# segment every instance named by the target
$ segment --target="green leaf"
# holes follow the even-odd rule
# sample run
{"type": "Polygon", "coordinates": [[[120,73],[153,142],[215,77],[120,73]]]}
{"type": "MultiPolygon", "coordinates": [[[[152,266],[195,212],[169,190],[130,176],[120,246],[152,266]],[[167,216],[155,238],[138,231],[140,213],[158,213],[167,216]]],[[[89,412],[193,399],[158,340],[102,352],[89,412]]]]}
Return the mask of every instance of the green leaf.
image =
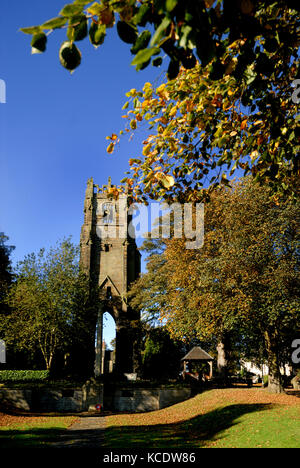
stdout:
{"type": "Polygon", "coordinates": [[[88,32],[87,25],[87,20],[85,15],[81,15],[79,16],[70,18],[69,23],[69,27],[67,33],[67,37],[72,41],[78,41],[82,40],[86,37],[88,32]]]}
{"type": "Polygon", "coordinates": [[[119,36],[121,40],[125,42],[125,43],[134,44],[137,38],[137,30],[136,26],[134,26],[124,21],[118,21],[117,24],[117,31],[119,36]]]}
{"type": "Polygon", "coordinates": [[[296,132],[292,131],[289,136],[288,141],[289,142],[290,142],[295,139],[295,133],[296,132]]]}
{"type": "Polygon", "coordinates": [[[159,43],[162,37],[163,37],[166,30],[170,24],[171,23],[171,19],[167,17],[165,17],[159,26],[156,30],[154,35],[153,36],[150,44],[152,46],[159,43]]]}
{"type": "Polygon", "coordinates": [[[75,0],[74,3],[75,4],[77,4],[84,5],[84,6],[92,2],[90,1],[92,0],[75,0]]]}
{"type": "Polygon", "coordinates": [[[171,60],[168,69],[167,74],[168,80],[172,80],[176,78],[179,72],[180,67],[180,63],[179,61],[171,60]]]}
{"type": "Polygon", "coordinates": [[[76,4],[69,4],[65,5],[59,14],[62,16],[67,17],[71,17],[79,14],[82,13],[82,5],[76,4]]]}
{"type": "Polygon", "coordinates": [[[139,71],[145,69],[150,63],[150,59],[145,62],[137,65],[136,67],[136,71],[139,71]]]}
{"type": "Polygon", "coordinates": [[[166,0],[166,9],[169,13],[170,12],[177,6],[178,0],[166,0]]]}
{"type": "Polygon", "coordinates": [[[137,13],[133,18],[134,23],[141,26],[145,26],[147,22],[149,19],[151,12],[151,6],[148,4],[142,4],[139,9],[137,13]]]}
{"type": "Polygon", "coordinates": [[[148,45],[151,38],[151,34],[150,31],[146,30],[145,30],[138,36],[132,48],[131,47],[131,51],[133,54],[137,54],[138,51],[143,49],[147,48],[148,45]]]}
{"type": "Polygon", "coordinates": [[[180,47],[186,48],[187,46],[188,41],[188,37],[192,30],[192,27],[188,25],[185,25],[181,30],[181,34],[179,43],[180,47]]]}
{"type": "Polygon", "coordinates": [[[20,28],[20,32],[21,31],[26,34],[33,35],[31,34],[36,34],[42,32],[42,30],[41,26],[31,26],[33,27],[20,28]]]}
{"type": "Polygon", "coordinates": [[[43,32],[41,33],[40,33],[33,35],[31,43],[32,49],[32,54],[45,52],[44,51],[46,50],[47,38],[46,34],[43,32]]]}
{"type": "Polygon", "coordinates": [[[151,48],[147,48],[139,51],[131,63],[133,65],[139,65],[143,64],[149,60],[152,56],[158,54],[160,51],[161,50],[157,47],[153,47],[151,48]]]}
{"type": "Polygon", "coordinates": [[[244,73],[244,77],[246,81],[246,84],[249,85],[256,79],[257,75],[257,73],[253,70],[252,65],[249,65],[244,73]]]}
{"type": "Polygon", "coordinates": [[[81,54],[75,44],[68,41],[65,41],[62,45],[59,52],[59,57],[60,61],[64,68],[69,69],[67,70],[72,71],[81,64],[81,54]]]}
{"type": "Polygon", "coordinates": [[[161,56],[159,57],[155,57],[157,58],[153,59],[152,64],[153,66],[157,67],[161,66],[163,60],[161,56]]]}
{"type": "Polygon", "coordinates": [[[89,35],[89,36],[91,43],[96,47],[97,47],[102,44],[103,44],[106,34],[106,26],[104,25],[98,25],[94,23],[93,22],[90,28],[89,35]]]}
{"type": "Polygon", "coordinates": [[[43,29],[55,29],[63,27],[66,23],[67,22],[67,18],[65,17],[56,17],[45,22],[42,26],[43,29]]]}
{"type": "MultiPolygon", "coordinates": [[[[197,38],[197,48],[196,46],[198,56],[201,61],[203,67],[204,67],[209,64],[210,61],[215,57],[215,53],[216,53],[214,41],[209,37],[207,37],[205,41],[203,39],[201,35],[197,38]]],[[[214,72],[217,76],[221,77],[224,73],[225,68],[223,65],[223,69],[221,72],[221,67],[219,66],[219,62],[218,62],[214,64],[215,68],[214,72]],[[222,74],[219,76],[219,72],[222,74]]]]}
{"type": "Polygon", "coordinates": [[[95,16],[99,16],[101,13],[103,8],[99,3],[95,2],[88,8],[87,12],[88,11],[91,15],[95,16]]]}

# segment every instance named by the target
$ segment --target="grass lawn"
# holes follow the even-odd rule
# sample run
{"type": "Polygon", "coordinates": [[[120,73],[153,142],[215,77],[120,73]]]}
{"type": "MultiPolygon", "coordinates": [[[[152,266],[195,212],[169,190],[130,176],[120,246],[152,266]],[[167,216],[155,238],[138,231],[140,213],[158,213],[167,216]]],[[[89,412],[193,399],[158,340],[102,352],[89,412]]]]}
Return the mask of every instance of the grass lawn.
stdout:
{"type": "Polygon", "coordinates": [[[58,435],[64,433],[65,429],[71,425],[78,418],[71,416],[47,416],[15,415],[0,413],[0,448],[15,448],[46,447],[47,442],[55,441],[58,435]]]}
{"type": "MultiPolygon", "coordinates": [[[[289,395],[271,395],[264,389],[233,388],[211,390],[198,395],[191,399],[159,411],[135,414],[119,414],[105,416],[106,426],[103,447],[108,448],[124,448],[128,449],[151,448],[181,448],[192,449],[204,447],[260,448],[300,448],[300,398],[289,395]]],[[[49,442],[55,442],[78,417],[74,416],[51,416],[13,415],[0,413],[0,448],[47,447],[49,442]]]]}
{"type": "Polygon", "coordinates": [[[150,413],[113,415],[106,417],[105,446],[111,448],[199,448],[203,447],[252,448],[300,448],[300,399],[294,396],[284,395],[271,395],[261,389],[248,389],[217,389],[206,392],[184,402],[162,410],[150,413]]]}

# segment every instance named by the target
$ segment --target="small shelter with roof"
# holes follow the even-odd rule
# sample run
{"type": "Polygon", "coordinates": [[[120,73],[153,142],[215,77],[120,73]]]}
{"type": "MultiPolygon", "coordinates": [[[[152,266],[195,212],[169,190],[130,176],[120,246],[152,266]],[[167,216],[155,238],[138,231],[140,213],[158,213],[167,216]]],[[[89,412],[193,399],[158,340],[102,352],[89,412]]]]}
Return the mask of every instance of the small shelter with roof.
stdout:
{"type": "Polygon", "coordinates": [[[187,372],[187,365],[194,363],[208,363],[209,365],[210,370],[208,378],[211,379],[213,374],[212,368],[213,360],[214,358],[204,351],[201,347],[197,346],[191,349],[181,360],[183,363],[184,368],[183,373],[184,376],[187,372]]]}

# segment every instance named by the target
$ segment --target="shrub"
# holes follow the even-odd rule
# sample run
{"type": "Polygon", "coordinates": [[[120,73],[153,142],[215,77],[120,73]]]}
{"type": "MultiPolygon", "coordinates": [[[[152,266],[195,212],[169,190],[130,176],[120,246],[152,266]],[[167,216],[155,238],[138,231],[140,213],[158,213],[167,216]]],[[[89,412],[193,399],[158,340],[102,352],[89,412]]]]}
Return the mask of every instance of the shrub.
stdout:
{"type": "Polygon", "coordinates": [[[4,371],[0,371],[0,382],[18,382],[23,381],[21,382],[36,381],[45,381],[49,376],[49,371],[45,370],[2,370],[4,371]]]}

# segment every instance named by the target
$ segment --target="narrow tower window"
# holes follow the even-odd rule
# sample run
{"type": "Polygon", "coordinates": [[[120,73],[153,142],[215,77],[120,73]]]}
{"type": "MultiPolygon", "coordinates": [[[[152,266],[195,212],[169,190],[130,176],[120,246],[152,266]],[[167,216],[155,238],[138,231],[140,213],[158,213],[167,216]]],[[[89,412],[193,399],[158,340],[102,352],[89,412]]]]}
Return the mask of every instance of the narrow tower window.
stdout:
{"type": "Polygon", "coordinates": [[[107,299],[111,299],[112,297],[111,287],[109,285],[106,290],[106,295],[107,299]]]}

